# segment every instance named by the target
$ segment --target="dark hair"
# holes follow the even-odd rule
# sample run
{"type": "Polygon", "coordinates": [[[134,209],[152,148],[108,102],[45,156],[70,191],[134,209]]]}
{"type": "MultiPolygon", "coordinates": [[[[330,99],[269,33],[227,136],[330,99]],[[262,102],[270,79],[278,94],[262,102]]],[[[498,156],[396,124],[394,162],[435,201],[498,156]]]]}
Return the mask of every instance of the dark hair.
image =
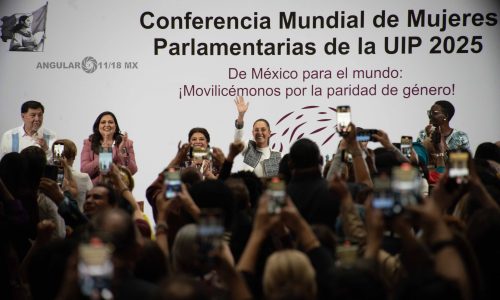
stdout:
{"type": "Polygon", "coordinates": [[[30,108],[33,109],[41,109],[44,114],[44,107],[40,102],[32,100],[30,100],[25,102],[24,102],[21,107],[21,113],[27,113],[30,108]]]}
{"type": "Polygon", "coordinates": [[[290,149],[290,160],[292,164],[294,169],[300,169],[318,166],[321,162],[321,157],[319,148],[317,144],[311,140],[303,138],[298,140],[294,143],[290,149]]]}
{"type": "Polygon", "coordinates": [[[102,183],[99,183],[94,185],[94,189],[96,187],[102,187],[106,189],[108,193],[108,203],[111,205],[109,206],[115,207],[117,203],[118,203],[120,198],[116,191],[111,185],[102,183]]]}
{"type": "Polygon", "coordinates": [[[496,144],[489,142],[484,142],[477,147],[476,150],[474,158],[477,159],[483,159],[495,161],[495,162],[500,163],[500,146],[499,148],[496,144]]]}
{"type": "Polygon", "coordinates": [[[203,134],[207,141],[207,143],[210,143],[210,136],[208,132],[205,128],[199,127],[195,127],[190,130],[188,134],[188,140],[189,142],[191,138],[194,133],[199,133],[203,134]]]}
{"type": "Polygon", "coordinates": [[[47,161],[45,152],[38,146],[29,146],[21,151],[20,153],[22,157],[25,161],[27,170],[26,179],[28,184],[31,188],[38,189],[39,184],[45,168],[47,161]]]}
{"type": "Polygon", "coordinates": [[[448,119],[448,121],[451,120],[454,115],[455,111],[455,109],[453,105],[449,101],[443,100],[439,100],[434,103],[435,105],[439,105],[443,110],[443,112],[446,116],[448,119]]]}
{"type": "Polygon", "coordinates": [[[24,22],[31,16],[27,15],[23,15],[18,19],[18,23],[13,27],[12,32],[15,33],[20,30],[20,29],[24,27],[24,22]]]}
{"type": "Polygon", "coordinates": [[[102,137],[99,131],[99,125],[101,120],[103,116],[108,115],[110,115],[113,119],[115,123],[116,128],[115,132],[113,136],[113,140],[115,141],[115,145],[117,146],[121,143],[122,139],[122,136],[120,128],[118,124],[116,116],[111,112],[110,111],[106,111],[99,114],[99,115],[96,119],[93,125],[93,134],[89,136],[89,140],[91,141],[91,147],[94,153],[98,154],[99,153],[99,149],[101,145],[101,141],[102,137]]]}
{"type": "Polygon", "coordinates": [[[253,124],[254,127],[256,123],[260,121],[264,122],[267,126],[270,131],[270,126],[268,121],[266,119],[260,118],[261,119],[257,119],[253,124]]]}

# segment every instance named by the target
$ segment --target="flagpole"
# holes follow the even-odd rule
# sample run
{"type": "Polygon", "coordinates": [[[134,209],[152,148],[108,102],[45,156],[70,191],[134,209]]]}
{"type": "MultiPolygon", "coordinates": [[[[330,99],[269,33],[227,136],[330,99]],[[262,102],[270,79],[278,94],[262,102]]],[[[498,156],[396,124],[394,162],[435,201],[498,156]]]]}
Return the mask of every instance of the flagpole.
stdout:
{"type": "Polygon", "coordinates": [[[47,21],[48,9],[48,0],[46,3],[46,10],[44,24],[45,24],[43,40],[42,52],[44,52],[45,40],[46,31],[47,27],[47,23],[46,19],[47,21]]]}

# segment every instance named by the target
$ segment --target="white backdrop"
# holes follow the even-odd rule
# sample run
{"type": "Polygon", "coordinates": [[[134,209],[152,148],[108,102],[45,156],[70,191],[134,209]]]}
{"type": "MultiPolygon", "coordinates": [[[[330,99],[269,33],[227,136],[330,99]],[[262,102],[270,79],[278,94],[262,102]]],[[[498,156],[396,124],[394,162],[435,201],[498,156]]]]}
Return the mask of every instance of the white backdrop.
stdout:
{"type": "MultiPolygon", "coordinates": [[[[416,135],[427,123],[426,111],[436,100],[447,99],[455,105],[457,111],[450,125],[468,133],[473,150],[481,142],[499,140],[500,46],[499,4],[495,0],[377,1],[251,1],[163,1],[74,0],[70,1],[49,1],[44,53],[8,52],[9,42],[0,42],[0,132],[21,125],[20,106],[26,99],[40,100],[46,107],[44,126],[55,131],[60,138],[70,138],[81,148],[83,141],[91,132],[92,123],[100,112],[110,110],[116,114],[120,125],[134,142],[139,172],[135,175],[137,198],[143,199],[145,189],[174,155],[179,140],[186,141],[189,128],[197,126],[207,127],[212,136],[211,146],[220,146],[225,152],[232,138],[236,111],[231,96],[185,96],[179,99],[179,91],[184,85],[208,88],[213,84],[225,87],[268,87],[280,89],[280,96],[247,97],[251,104],[247,117],[247,129],[256,118],[268,118],[276,135],[272,142],[284,145],[284,152],[288,151],[292,130],[306,121],[296,132],[292,141],[303,133],[321,144],[333,131],[334,113],[327,108],[345,104],[351,105],[353,120],[360,127],[385,129],[395,142],[402,135],[416,135]],[[173,56],[164,48],[154,55],[154,38],[163,38],[170,44],[188,42],[194,37],[198,42],[254,43],[260,38],[264,43],[297,42],[312,42],[316,51],[315,55],[275,55],[173,56]],[[140,23],[140,15],[149,10],[157,16],[185,16],[189,10],[195,16],[251,16],[269,16],[271,29],[144,29],[140,23]],[[364,27],[353,28],[279,29],[279,12],[293,12],[303,16],[329,16],[337,12],[359,16],[364,10],[364,27]],[[428,26],[420,27],[408,26],[408,11],[421,9],[432,15],[458,14],[462,20],[465,13],[480,14],[491,24],[474,25],[471,17],[456,27],[447,26],[446,30],[428,26]],[[419,37],[422,44],[410,53],[387,54],[384,47],[384,37],[419,37]],[[349,86],[376,86],[377,95],[372,96],[326,96],[329,87],[349,86]],[[80,62],[87,56],[94,57],[100,67],[92,74],[73,68],[36,68],[42,63],[65,63],[80,62]],[[298,79],[251,79],[251,68],[297,71],[298,79]],[[352,79],[352,69],[385,69],[398,70],[398,78],[352,79]],[[447,87],[452,90],[450,95],[414,95],[404,98],[403,88],[417,86],[447,87]],[[400,22],[395,27],[375,28],[371,20],[383,10],[397,16],[400,22]],[[350,45],[349,54],[326,55],[322,47],[335,38],[350,45]],[[302,80],[303,70],[331,70],[334,78],[302,80]],[[358,38],[375,43],[375,54],[358,54],[358,38]],[[247,71],[247,79],[228,79],[229,67],[247,71]],[[443,53],[430,55],[434,35],[448,44],[438,47],[443,53]],[[306,88],[303,96],[285,97],[287,88],[306,88]],[[397,95],[382,95],[382,87],[388,84],[399,89],[397,95]],[[311,84],[323,89],[323,96],[311,96],[311,84]],[[337,71],[347,69],[348,78],[336,78],[337,71]],[[125,69],[125,62],[137,62],[138,69],[125,69]],[[482,44],[480,53],[470,53],[479,46],[471,42],[474,38],[482,44]],[[276,122],[289,111],[294,113],[276,127],[276,122]],[[468,42],[464,48],[469,53],[457,53],[466,38],[468,42]],[[323,131],[310,135],[313,130],[327,126],[323,131]],[[306,106],[319,106],[312,109],[301,109],[306,106]],[[280,136],[289,127],[287,134],[280,136]]],[[[1,0],[0,16],[31,12],[44,5],[46,1],[32,1],[1,0]]],[[[324,154],[333,152],[338,140],[337,135],[321,148],[324,154]]]]}

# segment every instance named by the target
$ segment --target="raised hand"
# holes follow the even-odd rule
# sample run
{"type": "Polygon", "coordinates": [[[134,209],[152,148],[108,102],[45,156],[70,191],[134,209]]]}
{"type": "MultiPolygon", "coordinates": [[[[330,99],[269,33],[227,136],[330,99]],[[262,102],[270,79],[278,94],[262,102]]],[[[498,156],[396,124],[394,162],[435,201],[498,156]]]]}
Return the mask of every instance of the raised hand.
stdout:
{"type": "Polygon", "coordinates": [[[245,102],[243,97],[241,96],[237,96],[234,101],[236,105],[237,109],[239,115],[244,115],[248,109],[249,105],[249,102],[245,102]]]}

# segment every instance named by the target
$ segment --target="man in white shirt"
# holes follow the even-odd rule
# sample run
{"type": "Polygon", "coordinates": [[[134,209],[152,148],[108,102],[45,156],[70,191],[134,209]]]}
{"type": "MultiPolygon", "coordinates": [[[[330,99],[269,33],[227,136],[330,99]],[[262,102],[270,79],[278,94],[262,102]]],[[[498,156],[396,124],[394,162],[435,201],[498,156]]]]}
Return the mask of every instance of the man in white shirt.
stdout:
{"type": "Polygon", "coordinates": [[[55,139],[55,133],[47,129],[42,128],[43,123],[44,107],[40,102],[32,100],[22,103],[21,110],[21,116],[23,121],[23,125],[9,130],[3,134],[0,144],[0,158],[6,154],[12,152],[18,152],[30,146],[38,146],[44,150],[48,159],[52,158],[51,146],[55,139]]]}

